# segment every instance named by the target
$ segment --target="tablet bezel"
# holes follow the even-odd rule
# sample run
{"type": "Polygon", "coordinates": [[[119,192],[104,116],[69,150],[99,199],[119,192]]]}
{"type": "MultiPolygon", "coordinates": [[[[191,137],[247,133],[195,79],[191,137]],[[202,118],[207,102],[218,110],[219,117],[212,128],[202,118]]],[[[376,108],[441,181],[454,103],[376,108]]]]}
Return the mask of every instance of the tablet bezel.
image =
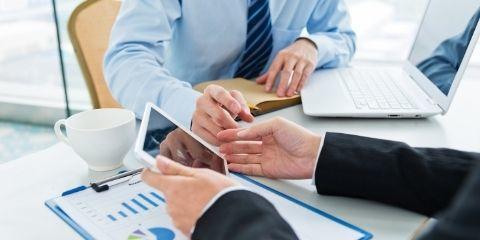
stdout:
{"type": "Polygon", "coordinates": [[[134,151],[139,161],[148,165],[147,167],[156,169],[156,162],[155,158],[143,150],[146,134],[152,109],[160,114],[175,125],[178,128],[182,130],[216,155],[222,159],[224,163],[224,167],[225,175],[229,175],[226,159],[220,154],[219,149],[206,142],[194,133],[180,124],[172,118],[169,114],[165,112],[154,104],[150,102],[148,102],[145,107],[144,113],[135,145],[134,151]]]}

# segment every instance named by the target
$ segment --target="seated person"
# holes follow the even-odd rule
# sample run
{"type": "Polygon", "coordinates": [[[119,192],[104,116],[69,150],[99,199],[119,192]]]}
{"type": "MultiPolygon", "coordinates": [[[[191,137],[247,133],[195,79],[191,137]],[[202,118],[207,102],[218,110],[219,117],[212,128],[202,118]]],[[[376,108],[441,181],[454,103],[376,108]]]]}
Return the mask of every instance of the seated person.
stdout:
{"type": "MultiPolygon", "coordinates": [[[[289,121],[277,118],[259,124],[247,129],[232,129],[223,131],[218,134],[220,141],[225,142],[220,148],[229,162],[229,169],[236,172],[273,178],[300,179],[315,178],[317,193],[367,199],[397,206],[429,216],[433,216],[443,212],[437,223],[419,238],[423,240],[464,239],[480,239],[480,154],[447,149],[413,148],[403,143],[335,133],[328,133],[324,136],[317,135],[289,121]]],[[[189,168],[159,155],[157,165],[162,174],[157,174],[148,170],[144,171],[143,178],[147,183],[165,194],[168,212],[177,228],[194,239],[298,239],[293,230],[266,199],[241,187],[232,179],[211,170],[189,168]]]]}
{"type": "Polygon", "coordinates": [[[224,129],[234,128],[238,126],[234,120],[237,116],[246,121],[253,121],[252,117],[241,93],[234,91],[230,92],[218,86],[212,86],[206,89],[203,95],[193,90],[190,86],[209,80],[237,77],[255,79],[260,84],[265,84],[265,91],[271,91],[277,83],[277,96],[292,96],[301,89],[315,68],[332,68],[347,64],[355,51],[355,35],[351,28],[349,15],[343,0],[288,1],[272,0],[219,0],[197,1],[167,0],[124,0],[112,30],[109,47],[105,56],[104,67],[105,76],[112,93],[122,106],[135,112],[137,118],[141,118],[146,102],[152,102],[167,112],[185,126],[189,127],[202,138],[213,144],[219,144],[215,134],[224,129]],[[283,77],[275,84],[275,79],[279,71],[290,71],[293,75],[289,84],[289,77],[283,77]],[[301,34],[304,27],[309,34],[301,34]]]}

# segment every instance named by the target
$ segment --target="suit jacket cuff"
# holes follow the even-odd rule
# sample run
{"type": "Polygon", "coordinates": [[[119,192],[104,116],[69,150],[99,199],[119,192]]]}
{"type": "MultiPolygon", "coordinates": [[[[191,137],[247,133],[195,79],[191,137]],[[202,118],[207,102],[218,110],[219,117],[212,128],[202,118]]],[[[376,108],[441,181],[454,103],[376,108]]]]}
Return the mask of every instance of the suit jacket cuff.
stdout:
{"type": "Polygon", "coordinates": [[[320,153],[315,171],[315,183],[317,192],[321,194],[346,196],[351,197],[362,197],[357,195],[361,192],[362,186],[366,187],[374,184],[369,180],[364,179],[369,177],[379,180],[371,173],[382,169],[374,167],[370,160],[362,161],[358,159],[371,158],[370,154],[365,153],[370,149],[363,145],[363,137],[359,137],[351,135],[336,133],[326,133],[323,144],[322,150],[320,153]],[[365,154],[365,156],[360,155],[365,154]]]}
{"type": "MultiPolygon", "coordinates": [[[[217,200],[226,194],[230,192],[235,191],[243,190],[248,191],[246,187],[240,186],[234,186],[226,188],[215,195],[207,204],[202,211],[200,216],[203,216],[208,210],[213,205],[214,205],[217,200]]],[[[190,233],[193,234],[194,230],[195,232],[196,225],[194,225],[190,233]]]]}
{"type": "Polygon", "coordinates": [[[289,225],[279,214],[275,208],[268,200],[257,194],[250,191],[241,190],[231,191],[223,195],[197,220],[195,229],[192,235],[192,239],[208,239],[210,240],[223,239],[298,239],[293,230],[289,225]]]}

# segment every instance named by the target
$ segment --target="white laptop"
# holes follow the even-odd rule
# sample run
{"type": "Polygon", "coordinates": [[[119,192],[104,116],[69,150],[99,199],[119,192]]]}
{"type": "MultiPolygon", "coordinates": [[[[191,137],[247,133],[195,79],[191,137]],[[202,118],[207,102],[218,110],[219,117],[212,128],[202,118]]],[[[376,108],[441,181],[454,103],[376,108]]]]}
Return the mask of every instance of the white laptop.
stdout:
{"type": "Polygon", "coordinates": [[[319,71],[315,72],[301,93],[304,113],[312,116],[333,117],[403,118],[421,118],[439,114],[445,114],[448,110],[457,88],[466,68],[479,36],[480,32],[478,25],[479,5],[478,0],[431,0],[428,5],[409,56],[403,67],[393,68],[367,68],[353,67],[319,71]]]}

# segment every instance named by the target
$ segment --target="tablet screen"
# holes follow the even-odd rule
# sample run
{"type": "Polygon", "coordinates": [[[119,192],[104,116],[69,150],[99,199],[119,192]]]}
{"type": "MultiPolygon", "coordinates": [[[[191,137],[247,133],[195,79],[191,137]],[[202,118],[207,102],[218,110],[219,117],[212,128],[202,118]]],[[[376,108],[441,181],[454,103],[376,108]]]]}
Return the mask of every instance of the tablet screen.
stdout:
{"type": "Polygon", "coordinates": [[[182,129],[177,126],[167,118],[153,108],[152,108],[150,112],[148,123],[146,130],[145,139],[143,147],[143,151],[147,153],[154,158],[159,154],[169,158],[186,166],[197,168],[208,168],[223,174],[226,174],[225,169],[225,161],[182,129]]]}

